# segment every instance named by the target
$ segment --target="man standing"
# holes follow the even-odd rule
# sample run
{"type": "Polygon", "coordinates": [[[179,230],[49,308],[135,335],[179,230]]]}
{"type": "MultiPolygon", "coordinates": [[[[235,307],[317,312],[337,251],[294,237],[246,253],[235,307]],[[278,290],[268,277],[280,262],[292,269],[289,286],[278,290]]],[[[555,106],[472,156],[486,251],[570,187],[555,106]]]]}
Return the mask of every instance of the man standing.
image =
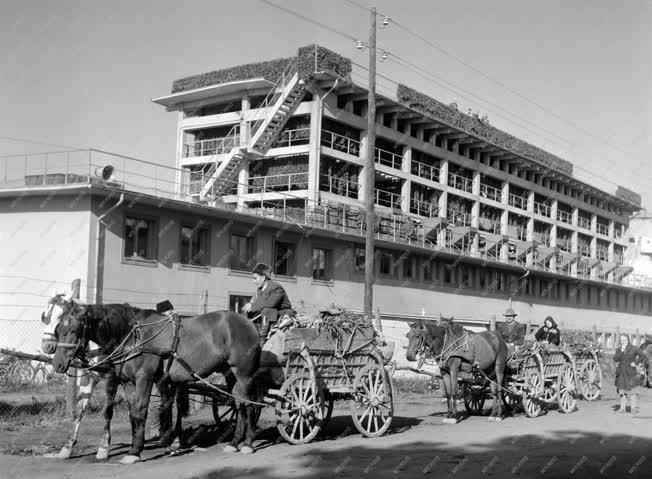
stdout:
{"type": "Polygon", "coordinates": [[[506,319],[505,322],[499,324],[497,327],[498,332],[508,345],[517,346],[523,345],[527,331],[526,325],[521,323],[516,320],[517,313],[509,307],[503,315],[506,319]]]}
{"type": "Polygon", "coordinates": [[[250,302],[244,305],[243,310],[249,317],[260,316],[254,320],[259,331],[261,346],[265,342],[272,323],[276,322],[278,317],[288,313],[293,315],[292,305],[283,287],[279,284],[271,280],[271,267],[260,262],[252,271],[253,280],[257,287],[257,292],[250,302]]]}

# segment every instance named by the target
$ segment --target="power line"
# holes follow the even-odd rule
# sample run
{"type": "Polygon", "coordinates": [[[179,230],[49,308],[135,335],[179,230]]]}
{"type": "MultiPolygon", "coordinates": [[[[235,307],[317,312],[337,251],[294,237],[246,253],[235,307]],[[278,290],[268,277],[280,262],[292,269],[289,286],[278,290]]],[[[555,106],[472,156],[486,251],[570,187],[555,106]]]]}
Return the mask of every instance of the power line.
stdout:
{"type": "Polygon", "coordinates": [[[0,136],[0,140],[6,140],[25,143],[33,144],[37,145],[52,146],[59,148],[68,149],[84,149],[82,148],[76,147],[45,142],[34,140],[22,138],[4,136],[0,136]]]}

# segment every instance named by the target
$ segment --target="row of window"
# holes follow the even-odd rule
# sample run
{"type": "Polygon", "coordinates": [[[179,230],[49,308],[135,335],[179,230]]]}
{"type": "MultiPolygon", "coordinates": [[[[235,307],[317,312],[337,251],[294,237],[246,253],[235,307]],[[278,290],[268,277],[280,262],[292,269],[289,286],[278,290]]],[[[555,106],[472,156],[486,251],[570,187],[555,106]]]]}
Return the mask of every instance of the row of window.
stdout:
{"type": "MultiPolygon", "coordinates": [[[[431,288],[439,287],[482,292],[497,295],[508,295],[553,300],[575,305],[589,306],[626,311],[652,313],[652,295],[569,280],[548,279],[531,276],[523,280],[518,274],[482,266],[467,265],[459,262],[447,263],[420,255],[380,248],[376,250],[375,264],[379,278],[393,278],[431,288]]],[[[124,257],[128,259],[147,260],[154,261],[157,257],[157,223],[154,219],[127,217],[125,221],[124,257]]],[[[194,226],[182,224],[179,245],[179,264],[192,267],[208,267],[210,263],[210,236],[208,226],[200,222],[194,226]]],[[[258,260],[255,250],[255,237],[231,231],[229,239],[229,250],[228,265],[232,270],[250,271],[258,260]]],[[[298,245],[292,242],[276,240],[274,244],[272,262],[273,273],[278,276],[293,277],[298,273],[298,245]]],[[[305,263],[312,271],[312,279],[322,281],[332,281],[335,276],[336,261],[334,250],[320,247],[313,247],[305,263]]],[[[365,270],[365,251],[363,246],[355,246],[347,250],[337,263],[352,263],[354,271],[361,272],[365,270]],[[353,262],[345,261],[352,256],[353,262]]]]}

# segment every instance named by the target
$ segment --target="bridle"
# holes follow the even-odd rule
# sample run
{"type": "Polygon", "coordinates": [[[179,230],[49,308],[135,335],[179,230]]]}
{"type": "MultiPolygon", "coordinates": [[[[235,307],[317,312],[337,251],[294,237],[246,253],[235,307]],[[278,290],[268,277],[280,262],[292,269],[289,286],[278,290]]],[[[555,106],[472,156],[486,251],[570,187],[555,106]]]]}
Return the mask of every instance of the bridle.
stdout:
{"type": "MultiPolygon", "coordinates": [[[[57,346],[67,350],[72,350],[70,358],[73,359],[78,359],[83,363],[87,364],[88,360],[86,356],[86,351],[90,340],[89,335],[90,328],[88,322],[85,309],[82,313],[72,317],[79,321],[82,329],[81,335],[76,333],[75,332],[76,342],[59,342],[57,346]]],[[[76,304],[74,302],[70,312],[66,313],[64,312],[62,324],[67,327],[70,320],[72,320],[67,318],[74,312],[76,304]]]]}
{"type": "Polygon", "coordinates": [[[444,328],[445,330],[442,352],[437,355],[434,354],[431,347],[426,343],[425,334],[426,330],[423,324],[418,330],[418,342],[416,348],[416,353],[420,358],[418,364],[418,368],[420,368],[426,360],[427,354],[429,351],[433,360],[439,364],[445,357],[444,363],[449,359],[453,352],[457,350],[461,341],[468,341],[468,335],[466,333],[450,342],[450,344],[446,345],[448,336],[448,328],[444,328]]]}

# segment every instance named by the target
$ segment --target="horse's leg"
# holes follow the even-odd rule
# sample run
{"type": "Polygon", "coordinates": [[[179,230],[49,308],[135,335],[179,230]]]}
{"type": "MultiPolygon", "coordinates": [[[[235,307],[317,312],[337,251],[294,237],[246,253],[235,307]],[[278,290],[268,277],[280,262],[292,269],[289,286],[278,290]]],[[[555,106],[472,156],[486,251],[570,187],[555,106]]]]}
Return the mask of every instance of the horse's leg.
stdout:
{"type": "Polygon", "coordinates": [[[83,416],[89,404],[92,393],[99,380],[92,376],[88,375],[81,375],[76,378],[78,391],[74,415],[74,423],[73,428],[65,444],[59,452],[54,454],[46,454],[46,457],[50,457],[58,459],[68,459],[72,454],[72,450],[77,441],[79,430],[83,416]]]}
{"type": "Polygon", "coordinates": [[[175,430],[172,423],[172,411],[175,401],[174,387],[167,376],[163,376],[156,384],[161,397],[160,400],[158,412],[159,418],[159,445],[163,447],[167,447],[174,441],[175,435],[175,430]]]}
{"type": "Polygon", "coordinates": [[[501,355],[499,351],[495,364],[495,372],[496,380],[495,387],[497,392],[495,396],[496,410],[495,421],[502,421],[503,417],[503,398],[504,376],[506,364],[506,353],[501,355]]]}
{"type": "Polygon", "coordinates": [[[451,413],[451,423],[456,423],[458,414],[457,413],[458,385],[458,372],[460,367],[461,361],[459,358],[453,358],[449,363],[450,388],[452,410],[451,413]]]}
{"type": "Polygon", "coordinates": [[[141,376],[137,376],[135,385],[131,383],[125,384],[125,389],[130,408],[130,419],[132,427],[132,444],[126,456],[120,462],[123,464],[132,464],[141,460],[140,455],[144,447],[145,425],[150,397],[153,384],[153,379],[147,374],[142,374],[141,376]]]}
{"type": "Polygon", "coordinates": [[[442,381],[445,398],[446,396],[447,408],[447,412],[445,416],[441,422],[447,423],[451,422],[450,421],[452,408],[451,403],[451,397],[450,393],[451,389],[450,382],[450,374],[446,371],[442,376],[442,381]]]}
{"type": "Polygon", "coordinates": [[[252,445],[255,434],[253,406],[247,402],[255,400],[255,384],[252,377],[235,372],[236,382],[233,391],[233,395],[237,398],[235,401],[237,409],[236,420],[236,427],[233,438],[230,444],[226,446],[224,450],[230,453],[235,449],[245,454],[254,452],[252,445]]]}
{"type": "Polygon", "coordinates": [[[96,460],[106,460],[109,456],[111,440],[111,421],[112,419],[116,393],[119,382],[119,378],[111,371],[106,377],[106,400],[103,413],[105,421],[104,431],[101,444],[96,454],[96,460]]]}
{"type": "Polygon", "coordinates": [[[177,413],[175,425],[175,444],[173,444],[173,448],[182,449],[186,447],[186,445],[183,434],[183,429],[182,425],[183,417],[188,409],[187,399],[189,402],[188,389],[185,384],[175,384],[175,394],[177,409],[177,413]]]}

